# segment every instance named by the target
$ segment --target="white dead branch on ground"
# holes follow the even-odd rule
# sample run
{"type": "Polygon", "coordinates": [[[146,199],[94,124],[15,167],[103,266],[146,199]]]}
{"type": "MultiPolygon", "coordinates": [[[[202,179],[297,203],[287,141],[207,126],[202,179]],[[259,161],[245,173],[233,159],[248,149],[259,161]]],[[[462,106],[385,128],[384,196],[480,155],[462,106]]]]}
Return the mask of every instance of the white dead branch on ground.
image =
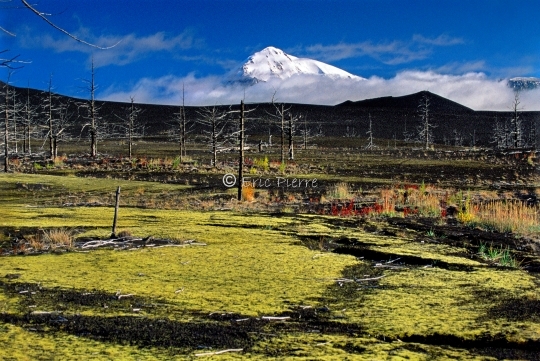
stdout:
{"type": "Polygon", "coordinates": [[[205,353],[195,354],[196,357],[201,357],[217,355],[230,352],[241,352],[244,350],[242,349],[227,349],[225,350],[220,351],[205,353]]]}

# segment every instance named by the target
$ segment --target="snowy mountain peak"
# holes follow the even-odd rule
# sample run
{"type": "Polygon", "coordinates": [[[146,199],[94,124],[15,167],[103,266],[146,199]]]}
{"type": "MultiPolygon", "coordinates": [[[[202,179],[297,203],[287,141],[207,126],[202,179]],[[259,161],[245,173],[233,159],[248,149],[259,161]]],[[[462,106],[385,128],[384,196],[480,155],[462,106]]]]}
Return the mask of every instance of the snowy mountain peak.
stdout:
{"type": "Polygon", "coordinates": [[[268,47],[251,55],[234,75],[237,81],[251,83],[266,82],[273,78],[282,79],[287,79],[299,75],[316,75],[328,77],[335,79],[352,79],[361,80],[362,78],[349,73],[343,70],[325,63],[306,58],[300,58],[290,55],[275,47],[268,47]]]}

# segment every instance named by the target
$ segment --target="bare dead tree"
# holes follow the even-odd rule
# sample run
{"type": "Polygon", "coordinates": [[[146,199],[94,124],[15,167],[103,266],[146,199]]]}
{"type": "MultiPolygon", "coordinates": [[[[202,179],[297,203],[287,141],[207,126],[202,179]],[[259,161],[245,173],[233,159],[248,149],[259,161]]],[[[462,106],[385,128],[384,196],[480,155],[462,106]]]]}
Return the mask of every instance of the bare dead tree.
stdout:
{"type": "Polygon", "coordinates": [[[463,145],[463,138],[462,134],[457,131],[457,129],[454,129],[453,132],[453,145],[459,147],[463,145]]]}
{"type": "Polygon", "coordinates": [[[491,141],[496,149],[501,149],[504,147],[506,134],[504,131],[504,127],[503,126],[499,120],[496,120],[494,125],[493,130],[491,141]]]}
{"type": "Polygon", "coordinates": [[[317,132],[315,136],[318,137],[323,137],[324,135],[323,126],[322,128],[322,123],[319,123],[317,127],[317,132]]]}
{"type": "Polygon", "coordinates": [[[203,130],[203,137],[210,146],[210,150],[212,155],[211,163],[212,167],[217,165],[217,154],[220,149],[228,139],[226,135],[226,130],[229,125],[229,112],[220,110],[215,106],[211,107],[206,107],[198,111],[198,122],[208,129],[203,130]]]}
{"type": "MultiPolygon", "coordinates": [[[[353,138],[358,136],[356,135],[358,135],[354,126],[346,125],[345,132],[345,133],[344,137],[349,138],[353,138]]],[[[351,120],[347,120],[346,122],[351,122],[351,120]]]]}
{"type": "Polygon", "coordinates": [[[7,80],[4,84],[4,101],[3,105],[4,121],[4,172],[8,173],[9,169],[9,131],[10,109],[10,95],[11,93],[9,88],[9,84],[12,73],[11,69],[8,73],[7,80]]]}
{"type": "Polygon", "coordinates": [[[54,151],[54,143],[53,139],[54,135],[53,124],[54,123],[53,114],[59,109],[56,109],[54,103],[53,99],[52,84],[52,76],[51,74],[49,81],[48,89],[45,100],[44,104],[44,108],[46,113],[47,123],[48,129],[47,136],[49,143],[49,151],[50,159],[54,159],[55,156],[54,151]]]}
{"type": "Polygon", "coordinates": [[[369,113],[369,130],[365,133],[368,134],[368,143],[365,148],[369,150],[373,149],[376,147],[373,141],[373,137],[372,122],[371,116],[369,113]]]}
{"type": "Polygon", "coordinates": [[[514,99],[511,107],[513,115],[510,121],[510,136],[512,140],[512,146],[515,148],[519,148],[523,146],[523,121],[520,114],[522,109],[520,99],[520,91],[515,89],[514,94],[514,99]]]}
{"type": "Polygon", "coordinates": [[[296,125],[300,118],[301,120],[301,116],[295,116],[290,112],[289,111],[288,123],[287,127],[288,139],[288,159],[290,160],[294,160],[294,137],[296,130],[296,125]]]}
{"type": "Polygon", "coordinates": [[[421,123],[417,130],[417,140],[424,144],[426,151],[434,141],[433,130],[435,127],[432,122],[430,111],[430,98],[426,93],[422,97],[418,106],[418,114],[421,119],[421,123]]]}
{"type": "Polygon", "coordinates": [[[15,88],[11,88],[11,107],[10,111],[11,113],[11,128],[10,132],[12,140],[11,139],[12,145],[12,150],[17,154],[19,150],[18,146],[19,144],[19,139],[21,138],[19,133],[21,129],[20,125],[24,107],[24,104],[20,100],[18,96],[15,88]]]}
{"type": "Polygon", "coordinates": [[[280,133],[280,162],[282,165],[285,161],[285,111],[284,106],[285,105],[281,104],[280,108],[276,108],[277,113],[280,119],[280,127],[279,125],[280,133]]]}
{"type": "Polygon", "coordinates": [[[174,137],[178,141],[179,145],[179,150],[180,160],[182,163],[187,155],[187,135],[191,132],[194,125],[192,121],[188,120],[186,115],[185,108],[185,98],[184,87],[183,85],[182,100],[182,106],[180,107],[178,112],[173,114],[172,123],[174,128],[173,131],[174,137]]]}
{"type": "Polygon", "coordinates": [[[24,105],[23,114],[23,152],[26,154],[31,154],[31,139],[35,134],[35,124],[38,114],[38,105],[34,104],[30,101],[30,89],[28,85],[26,100],[24,105]]]}
{"type": "Polygon", "coordinates": [[[49,81],[48,89],[43,104],[46,122],[45,126],[47,130],[46,137],[49,144],[49,155],[52,160],[58,157],[58,144],[65,135],[68,129],[73,126],[73,121],[78,112],[78,108],[70,98],[65,98],[57,95],[53,92],[52,81],[52,75],[49,81]]]}
{"type": "Polygon", "coordinates": [[[129,112],[127,120],[127,127],[126,131],[128,140],[128,152],[130,160],[132,157],[133,140],[136,135],[138,135],[140,128],[141,130],[141,125],[137,123],[138,116],[141,112],[141,108],[134,106],[134,98],[130,96],[130,105],[129,112]]]}
{"type": "Polygon", "coordinates": [[[244,151],[245,143],[244,145],[245,137],[245,107],[243,99],[240,105],[239,130],[238,134],[239,146],[238,176],[237,193],[237,197],[238,201],[242,201],[243,173],[244,175],[244,163],[245,155],[244,151]]]}
{"type": "Polygon", "coordinates": [[[238,171],[237,194],[237,198],[240,202],[242,199],[242,193],[244,173],[245,152],[246,146],[247,135],[245,134],[246,130],[246,121],[254,119],[246,116],[257,109],[255,108],[246,111],[244,100],[241,100],[240,106],[239,110],[232,110],[228,111],[228,114],[231,115],[238,113],[238,119],[236,131],[234,131],[229,135],[234,138],[237,138],[237,142],[239,150],[238,157],[238,171]]]}
{"type": "Polygon", "coordinates": [[[67,136],[67,130],[73,127],[75,121],[78,117],[78,108],[76,104],[70,99],[62,99],[59,104],[57,114],[56,121],[53,127],[53,159],[58,158],[58,145],[60,141],[64,140],[67,136]]]}
{"type": "Polygon", "coordinates": [[[97,106],[95,99],[95,93],[97,89],[95,82],[95,71],[93,58],[92,57],[91,68],[91,79],[82,80],[86,83],[85,90],[89,92],[90,97],[89,101],[81,105],[81,108],[86,108],[86,118],[88,122],[83,125],[81,132],[86,128],[88,128],[88,132],[90,136],[90,156],[95,158],[97,154],[97,147],[101,117],[98,115],[100,107],[97,106]]]}
{"type": "Polygon", "coordinates": [[[405,142],[409,142],[413,140],[414,139],[416,135],[414,133],[407,129],[407,119],[405,116],[404,120],[404,124],[403,139],[405,142]]]}
{"type": "Polygon", "coordinates": [[[284,103],[278,104],[275,103],[275,92],[272,99],[272,104],[275,109],[275,114],[267,113],[278,127],[280,131],[280,161],[283,165],[285,161],[285,139],[287,138],[288,145],[287,150],[287,157],[290,161],[294,159],[294,138],[296,131],[297,123],[301,118],[301,116],[294,116],[290,110],[292,107],[285,108],[284,103]]]}
{"type": "Polygon", "coordinates": [[[285,135],[287,131],[287,126],[285,123],[286,114],[290,111],[291,107],[285,108],[284,103],[278,104],[275,101],[275,97],[276,93],[274,92],[271,102],[274,107],[275,112],[273,113],[266,112],[272,118],[271,123],[276,124],[280,132],[280,162],[283,163],[285,162],[285,135]]]}
{"type": "Polygon", "coordinates": [[[314,137],[311,135],[312,131],[311,128],[308,128],[307,123],[307,115],[302,117],[303,121],[302,124],[303,126],[301,130],[300,129],[300,133],[302,137],[303,149],[306,150],[307,148],[308,141],[314,137]]]}
{"type": "Polygon", "coordinates": [[[527,142],[527,146],[533,149],[536,149],[537,145],[537,127],[535,119],[531,119],[529,123],[527,142]]]}
{"type": "Polygon", "coordinates": [[[134,139],[143,136],[144,130],[144,126],[138,122],[138,117],[143,112],[141,108],[135,105],[134,101],[134,97],[130,96],[130,106],[124,108],[122,116],[115,114],[116,118],[120,119],[120,123],[116,125],[118,132],[112,132],[114,133],[109,135],[113,136],[117,133],[119,138],[123,138],[127,140],[128,150],[128,156],[131,160],[133,152],[133,147],[134,139]]]}

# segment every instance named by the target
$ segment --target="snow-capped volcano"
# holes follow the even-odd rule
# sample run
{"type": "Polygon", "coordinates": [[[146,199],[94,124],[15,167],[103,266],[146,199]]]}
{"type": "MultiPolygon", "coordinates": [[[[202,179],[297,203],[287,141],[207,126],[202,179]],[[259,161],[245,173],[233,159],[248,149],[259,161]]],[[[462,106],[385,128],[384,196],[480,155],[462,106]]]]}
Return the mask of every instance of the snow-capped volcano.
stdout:
{"type": "Polygon", "coordinates": [[[336,67],[319,61],[306,58],[300,58],[290,55],[275,47],[268,47],[250,56],[240,68],[231,75],[232,81],[246,82],[254,84],[260,82],[266,82],[272,79],[287,79],[299,75],[317,75],[327,77],[334,79],[351,79],[362,80],[363,78],[356,76],[336,67]]]}

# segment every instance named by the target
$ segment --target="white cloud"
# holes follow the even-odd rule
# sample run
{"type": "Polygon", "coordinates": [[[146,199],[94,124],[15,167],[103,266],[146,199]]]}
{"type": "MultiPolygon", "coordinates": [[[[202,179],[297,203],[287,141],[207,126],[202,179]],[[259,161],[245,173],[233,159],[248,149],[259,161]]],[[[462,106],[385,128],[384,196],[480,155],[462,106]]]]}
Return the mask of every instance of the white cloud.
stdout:
{"type": "Polygon", "coordinates": [[[317,44],[301,48],[293,49],[299,53],[303,52],[314,58],[327,62],[336,61],[344,59],[367,56],[389,65],[396,65],[424,59],[430,56],[433,51],[434,47],[459,45],[464,43],[464,39],[451,37],[445,34],[442,34],[435,38],[429,38],[419,34],[415,34],[410,41],[402,41],[396,40],[388,42],[375,43],[368,41],[353,43],[342,43],[327,45],[317,44]]]}
{"type": "Polygon", "coordinates": [[[371,42],[367,41],[359,43],[342,43],[331,45],[326,45],[318,44],[306,47],[304,50],[309,56],[325,62],[330,62],[344,59],[368,56],[386,64],[393,65],[411,62],[411,61],[425,59],[432,51],[426,48],[418,49],[414,49],[410,44],[398,41],[394,41],[386,43],[374,44],[371,42]]]}
{"type": "Polygon", "coordinates": [[[162,32],[144,36],[138,36],[135,34],[121,35],[109,35],[95,36],[86,28],[81,28],[74,34],[78,37],[88,42],[99,46],[108,47],[117,44],[113,47],[104,51],[97,51],[93,48],[80,43],[75,42],[70,38],[65,36],[59,37],[54,37],[49,34],[40,35],[30,34],[30,30],[26,29],[20,38],[21,45],[25,47],[39,47],[53,50],[58,53],[69,52],[79,52],[94,56],[95,67],[111,65],[126,65],[142,58],[152,53],[159,52],[172,52],[193,48],[201,45],[202,40],[196,38],[188,31],[172,36],[162,32]]]}
{"type": "Polygon", "coordinates": [[[420,34],[414,34],[413,37],[413,41],[415,42],[428,44],[438,46],[450,46],[454,45],[463,44],[464,40],[461,38],[451,37],[446,34],[442,34],[435,38],[427,38],[420,34]]]}
{"type": "Polygon", "coordinates": [[[463,62],[465,63],[457,62],[451,62],[433,69],[434,70],[439,73],[443,73],[448,74],[448,73],[455,74],[460,74],[472,72],[478,72],[485,71],[488,67],[484,60],[477,60],[479,61],[463,62]]]}
{"type": "MultiPolygon", "coordinates": [[[[136,102],[178,105],[182,100],[182,89],[184,85],[187,105],[219,105],[239,103],[245,96],[245,102],[269,102],[276,90],[277,101],[297,103],[334,105],[348,100],[354,101],[385,96],[400,96],[427,90],[476,110],[508,110],[513,98],[512,90],[506,86],[507,79],[498,81],[490,79],[483,73],[471,72],[460,75],[441,74],[433,71],[402,71],[392,78],[386,79],[374,76],[364,80],[339,79],[335,80],[319,76],[297,76],[284,80],[275,79],[265,83],[248,86],[225,84],[221,77],[210,77],[198,78],[191,74],[185,77],[178,77],[170,75],[154,79],[146,78],[139,80],[136,85],[128,89],[122,89],[118,86],[111,87],[99,94],[100,99],[127,102],[130,96],[135,96],[136,102]]],[[[525,110],[540,110],[540,90],[522,92],[521,99],[525,110]]]]}

